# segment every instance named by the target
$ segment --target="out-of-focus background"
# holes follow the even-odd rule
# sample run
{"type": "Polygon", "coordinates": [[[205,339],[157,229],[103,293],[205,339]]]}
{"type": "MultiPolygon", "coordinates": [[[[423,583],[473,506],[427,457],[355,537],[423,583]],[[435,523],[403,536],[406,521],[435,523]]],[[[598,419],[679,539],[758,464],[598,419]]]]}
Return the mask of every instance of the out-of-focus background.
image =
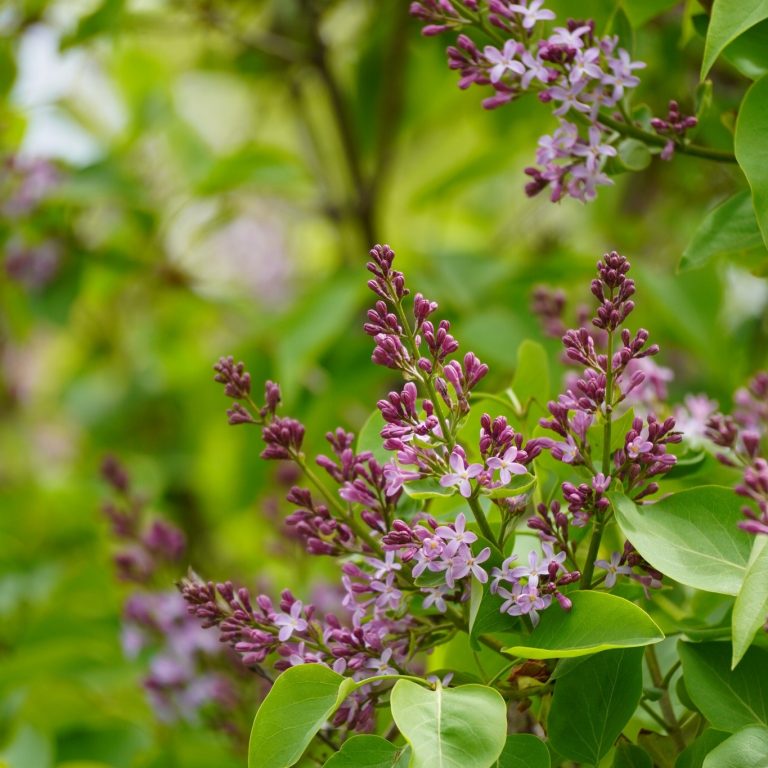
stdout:
{"type": "MultiPolygon", "coordinates": [[[[742,183],[733,167],[681,156],[638,173],[619,175],[593,205],[526,197],[523,188],[538,136],[554,127],[548,108],[530,99],[487,113],[476,91],[461,92],[445,61],[445,40],[423,37],[404,0],[13,0],[0,6],[0,685],[0,763],[12,768],[226,766],[244,765],[240,744],[190,700],[165,708],[145,685],[155,650],[125,629],[125,605],[138,588],[116,580],[111,532],[100,507],[110,495],[98,471],[105,454],[120,457],[148,511],[182,527],[189,543],[176,572],[165,573],[152,588],[170,590],[189,565],[209,579],[230,578],[277,593],[285,585],[307,595],[322,571],[282,535],[282,497],[290,479],[260,460],[257,431],[227,426],[224,395],[212,381],[212,363],[227,353],[247,362],[258,391],[264,378],[280,381],[286,411],[307,423],[307,448],[321,450],[325,432],[338,425],[358,430],[393,379],[369,362],[371,342],[361,328],[367,304],[365,254],[374,241],[391,243],[412,287],[439,301],[461,344],[489,364],[495,385],[510,379],[522,338],[545,339],[530,308],[532,289],[543,283],[565,288],[574,306],[586,300],[593,264],[605,250],[618,249],[632,259],[638,284],[637,317],[663,348],[658,362],[674,371],[673,396],[705,391],[727,408],[732,390],[766,359],[768,290],[748,254],[678,275],[680,256],[705,213],[742,183]]],[[[624,44],[649,65],[637,94],[659,114],[673,97],[691,109],[703,43],[690,20],[699,5],[661,1],[624,44]]],[[[713,72],[717,114],[729,115],[747,84],[727,61],[713,72]]],[[[612,0],[548,2],[561,16],[593,17],[601,27],[616,9],[612,0]]],[[[729,120],[712,118],[699,128],[702,143],[729,146],[729,120]]],[[[237,695],[252,716],[260,694],[259,681],[245,679],[237,695]]],[[[545,340],[555,360],[558,344],[545,340]]]]}

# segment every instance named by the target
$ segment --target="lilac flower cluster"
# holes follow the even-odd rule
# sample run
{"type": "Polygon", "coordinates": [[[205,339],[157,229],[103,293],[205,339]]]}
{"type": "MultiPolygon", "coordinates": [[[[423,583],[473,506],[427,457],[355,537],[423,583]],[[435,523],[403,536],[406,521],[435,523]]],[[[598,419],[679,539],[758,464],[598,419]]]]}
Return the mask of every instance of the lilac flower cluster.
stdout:
{"type": "Polygon", "coordinates": [[[185,549],[185,537],[178,528],[161,519],[145,521],[144,502],[132,492],[127,472],[114,457],[107,457],[102,464],[102,475],[115,494],[116,500],[105,503],[103,509],[112,526],[113,534],[121,546],[114,558],[119,578],[138,587],[124,603],[122,639],[124,653],[130,659],[148,651],[148,673],[142,682],[158,719],[169,722],[182,721],[198,723],[203,719],[227,731],[238,741],[244,740],[247,733],[247,706],[241,690],[244,670],[234,653],[223,653],[216,635],[205,631],[186,611],[186,604],[177,591],[167,589],[165,574],[177,565],[185,549]]]}
{"type": "Polygon", "coordinates": [[[571,602],[558,588],[577,582],[582,575],[577,571],[568,571],[564,564],[567,556],[565,551],[554,554],[551,544],[545,542],[542,546],[543,554],[541,558],[533,550],[529,555],[528,565],[511,566],[517,559],[517,555],[512,555],[503,562],[501,568],[495,567],[492,571],[491,591],[504,599],[500,611],[513,616],[528,615],[534,627],[539,623],[539,612],[550,606],[554,596],[564,610],[570,610],[571,602]]]}
{"type": "MultiPolygon", "coordinates": [[[[538,531],[543,541],[555,542],[566,552],[572,553],[567,526],[582,527],[611,513],[606,493],[617,478],[627,494],[638,501],[658,491],[657,478],[670,470],[676,463],[676,457],[668,451],[668,446],[681,441],[682,435],[675,428],[675,418],[658,419],[649,408],[642,417],[636,414],[618,446],[611,434],[616,418],[632,407],[632,393],[647,384],[649,374],[657,379],[650,388],[652,393],[662,394],[665,382],[657,366],[648,367],[648,358],[658,353],[658,346],[649,343],[649,334],[643,328],[634,333],[621,327],[633,309],[634,281],[627,277],[631,264],[623,257],[613,251],[597,264],[598,278],[592,281],[591,290],[598,304],[592,323],[598,333],[591,332],[585,327],[566,331],[562,337],[566,358],[573,364],[584,366],[581,374],[570,377],[566,391],[547,405],[551,417],[540,420],[542,425],[561,437],[550,448],[553,458],[586,471],[586,481],[581,483],[564,482],[561,487],[567,514],[557,502],[552,506],[540,505],[528,526],[538,531]]],[[[548,328],[561,321],[563,301],[552,303],[540,289],[536,302],[546,314],[545,321],[548,328]]],[[[634,556],[633,564],[646,571],[640,581],[646,586],[655,586],[660,579],[634,556]]],[[[630,555],[625,553],[622,567],[630,555]]]]}
{"type": "Polygon", "coordinates": [[[609,560],[600,559],[595,562],[596,566],[606,571],[604,582],[605,587],[609,589],[616,585],[617,575],[624,575],[640,583],[644,589],[646,597],[649,597],[649,589],[657,589],[661,587],[663,575],[649,564],[634,548],[630,542],[626,540],[622,554],[614,551],[609,560]]]}
{"type": "Polygon", "coordinates": [[[686,138],[687,132],[698,125],[698,119],[693,116],[686,116],[681,112],[678,102],[674,100],[669,100],[667,119],[655,117],[651,119],[651,126],[657,134],[669,138],[660,155],[663,160],[671,160],[678,145],[686,138]]]}
{"type": "Polygon", "coordinates": [[[441,580],[419,588],[424,595],[423,608],[433,607],[442,614],[447,610],[446,599],[463,600],[468,596],[468,578],[472,576],[482,583],[488,582],[488,575],[482,564],[489,559],[491,552],[490,547],[484,547],[474,555],[470,546],[478,540],[478,536],[466,528],[466,516],[461,512],[453,523],[441,525],[433,518],[428,516],[416,525],[410,525],[401,520],[396,520],[391,531],[383,539],[385,549],[390,555],[397,551],[402,562],[412,564],[412,577],[419,580],[425,573],[437,575],[441,580]]]}
{"type": "Polygon", "coordinates": [[[743,470],[742,481],[736,485],[735,491],[749,502],[742,509],[746,518],[739,526],[750,533],[768,535],[768,464],[765,441],[768,436],[768,372],[760,372],[754,376],[747,387],[739,389],[734,395],[735,410],[730,417],[719,413],[712,415],[707,423],[706,435],[715,445],[724,450],[716,455],[724,465],[739,467],[743,470]]]}
{"type": "MultiPolygon", "coordinates": [[[[413,620],[404,615],[403,606],[390,577],[399,567],[391,561],[383,562],[370,558],[363,563],[366,571],[350,562],[344,565],[343,582],[347,593],[343,603],[352,620],[344,621],[331,612],[321,616],[312,604],[304,604],[288,590],[283,591],[277,607],[267,595],[260,594],[253,600],[246,588],[237,589],[229,582],[216,584],[202,581],[193,574],[181,582],[180,589],[189,611],[206,627],[218,627],[221,640],[241,655],[244,664],[268,680],[272,677],[264,662],[270,660],[272,668],[279,671],[298,664],[311,663],[322,664],[358,680],[399,671],[421,647],[410,648],[409,634],[414,628],[413,620]]],[[[372,684],[361,687],[335,715],[333,725],[365,732],[372,730],[375,722],[375,705],[383,690],[372,684]]]]}
{"type": "Polygon", "coordinates": [[[617,155],[616,141],[620,135],[609,127],[605,112],[622,104],[628,92],[641,82],[634,72],[646,64],[632,61],[626,50],[619,48],[617,36],[595,36],[594,22],[569,20],[565,26],[556,27],[548,34],[540,32],[541,23],[555,20],[555,13],[542,7],[544,0],[523,0],[519,3],[497,0],[482,3],[472,0],[434,0],[411,4],[411,14],[427,23],[422,33],[432,35],[474,26],[498,42],[498,46],[486,45],[481,49],[466,33],[459,34],[455,45],[448,48],[449,67],[460,72],[459,86],[466,89],[472,84],[492,88],[494,93],[483,101],[488,110],[503,105],[528,92],[537,93],[540,102],[551,103],[559,124],[554,134],[541,137],[536,154],[537,166],[525,169],[531,179],[526,188],[527,195],[533,196],[548,188],[553,202],[567,195],[582,201],[594,200],[599,186],[613,183],[604,170],[608,159],[617,155]]]}
{"type": "Polygon", "coordinates": [[[113,557],[118,575],[121,580],[142,584],[149,582],[161,569],[178,562],[187,546],[184,535],[178,528],[159,518],[145,523],[144,504],[142,500],[132,495],[128,476],[121,464],[114,457],[108,456],[102,462],[102,476],[116,494],[117,502],[106,502],[103,506],[103,511],[111,523],[114,537],[121,543],[121,547],[113,557]]]}
{"type": "MultiPolygon", "coordinates": [[[[49,236],[45,239],[40,239],[41,220],[40,209],[62,178],[60,172],[49,160],[41,158],[29,158],[18,155],[7,155],[0,163],[0,215],[13,223],[8,232],[9,238],[5,245],[5,269],[8,277],[32,291],[44,288],[58,274],[62,259],[62,248],[55,236],[49,236]]],[[[0,225],[0,240],[5,240],[3,229],[0,225]]]]}

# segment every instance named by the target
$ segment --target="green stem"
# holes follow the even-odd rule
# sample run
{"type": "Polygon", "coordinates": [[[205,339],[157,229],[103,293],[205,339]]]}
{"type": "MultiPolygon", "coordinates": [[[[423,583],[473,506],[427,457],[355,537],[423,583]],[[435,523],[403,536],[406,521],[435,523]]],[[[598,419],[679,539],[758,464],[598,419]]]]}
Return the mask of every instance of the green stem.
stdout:
{"type": "Polygon", "coordinates": [[[472,510],[479,527],[485,538],[498,546],[499,544],[489,524],[478,499],[474,494],[468,500],[469,505],[472,510]]]}
{"type": "Polygon", "coordinates": [[[431,684],[422,678],[414,676],[397,674],[382,674],[367,678],[356,682],[350,692],[377,681],[392,680],[407,680],[418,683],[427,687],[432,687],[431,684]]]}
{"type": "Polygon", "coordinates": [[[654,646],[650,645],[646,647],[645,654],[646,661],[654,686],[662,691],[662,697],[660,701],[660,706],[666,722],[665,726],[670,736],[680,751],[686,748],[686,744],[679,723],[674,711],[668,689],[665,685],[665,678],[661,672],[654,646]]]}
{"type": "Polygon", "coordinates": [[[650,707],[646,701],[642,700],[641,699],[640,704],[641,708],[651,716],[659,725],[665,729],[665,731],[669,729],[668,723],[661,717],[650,707]]]}
{"type": "MultiPolygon", "coordinates": [[[[648,132],[634,125],[620,121],[601,113],[598,118],[599,122],[626,136],[638,139],[646,144],[664,147],[670,138],[648,132]]],[[[675,142],[675,150],[680,153],[705,158],[716,162],[733,163],[737,162],[735,155],[730,152],[714,149],[698,145],[675,142]]]]}
{"type": "MultiPolygon", "coordinates": [[[[608,331],[606,362],[605,419],[603,433],[603,442],[602,471],[607,477],[610,471],[612,423],[613,387],[613,371],[612,367],[613,345],[613,331],[608,331]]],[[[596,510],[594,526],[580,584],[582,589],[591,589],[595,564],[607,516],[605,512],[596,510]]]]}

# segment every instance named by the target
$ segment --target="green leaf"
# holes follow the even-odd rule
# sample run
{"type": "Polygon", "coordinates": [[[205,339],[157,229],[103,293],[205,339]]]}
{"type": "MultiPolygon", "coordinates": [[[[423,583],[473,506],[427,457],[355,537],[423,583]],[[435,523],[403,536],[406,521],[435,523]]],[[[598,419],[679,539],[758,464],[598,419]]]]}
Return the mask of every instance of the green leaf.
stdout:
{"type": "Polygon", "coordinates": [[[758,536],[755,540],[743,583],[735,602],[732,618],[733,650],[732,667],[737,665],[750,645],[757,632],[764,624],[768,615],[768,537],[758,536]]]}
{"type": "Polygon", "coordinates": [[[741,587],[752,544],[751,537],[737,526],[743,518],[738,498],[731,489],[715,486],[703,486],[668,496],[655,503],[639,506],[621,494],[611,494],[618,522],[624,534],[639,552],[653,567],[682,584],[717,593],[736,595],[741,587]]]}
{"type": "Polygon", "coordinates": [[[529,340],[524,340],[517,349],[517,363],[511,388],[524,410],[532,399],[544,405],[549,400],[550,387],[549,362],[546,351],[542,345],[529,340]]]}
{"type": "Polygon", "coordinates": [[[558,658],[581,656],[609,649],[643,646],[661,641],[664,637],[663,633],[646,612],[627,600],[607,593],[594,591],[575,591],[568,594],[574,605],[568,613],[555,604],[541,614],[540,622],[530,635],[517,635],[513,645],[504,649],[504,653],[533,659],[558,658]]]}
{"type": "Polygon", "coordinates": [[[768,17],[768,0],[714,0],[710,22],[708,27],[700,76],[701,81],[705,79],[715,61],[725,48],[741,34],[768,17]]]}
{"type": "Polygon", "coordinates": [[[610,749],[637,707],[642,693],[642,663],[643,651],[640,647],[602,652],[589,658],[556,682],[548,722],[548,733],[551,744],[558,753],[572,760],[596,765],[610,749]]]}
{"type": "Polygon", "coordinates": [[[745,190],[737,193],[719,205],[707,214],[683,253],[679,267],[680,272],[704,266],[710,259],[719,254],[743,252],[762,245],[763,241],[756,217],[749,191],[745,190]]]}
{"type": "Polygon", "coordinates": [[[713,749],[704,761],[703,768],[768,768],[768,729],[762,727],[752,726],[736,733],[713,749]]]}
{"type": "Polygon", "coordinates": [[[630,743],[622,742],[617,747],[612,768],[653,768],[653,761],[651,757],[645,750],[640,747],[630,743]]]}
{"type": "MultiPolygon", "coordinates": [[[[740,107],[736,124],[734,148],[737,159],[749,183],[752,193],[753,204],[764,242],[768,246],[768,144],[765,140],[768,129],[768,74],[754,83],[747,92],[740,107]]],[[[768,0],[763,1],[768,16],[768,0]]]]}
{"type": "Polygon", "coordinates": [[[550,768],[551,762],[549,752],[545,744],[536,736],[529,734],[514,734],[507,737],[503,751],[492,768],[550,768]]]}
{"type": "Polygon", "coordinates": [[[446,498],[454,495],[457,491],[457,487],[444,487],[440,485],[438,481],[433,478],[426,478],[412,481],[403,484],[403,489],[407,495],[414,499],[446,498]]]}
{"type": "Polygon", "coordinates": [[[249,746],[249,768],[287,768],[297,762],[315,735],[343,701],[355,685],[353,679],[345,678],[320,664],[303,664],[288,669],[278,677],[256,714],[251,731],[249,746]]]}
{"type": "Polygon", "coordinates": [[[648,167],[651,161],[651,154],[646,144],[636,139],[629,138],[621,141],[618,147],[618,159],[625,169],[633,171],[641,171],[648,167]]]}
{"type": "Polygon", "coordinates": [[[753,80],[757,80],[768,72],[768,19],[754,26],[741,35],[723,51],[723,57],[730,63],[743,75],[753,80]]]}
{"type": "Polygon", "coordinates": [[[536,482],[536,477],[529,474],[523,475],[516,475],[512,477],[509,484],[497,488],[491,489],[481,488],[482,495],[489,498],[507,498],[517,496],[527,492],[533,487],[536,482]]]}
{"type": "Polygon", "coordinates": [[[410,747],[399,747],[378,736],[372,735],[356,735],[345,741],[340,750],[326,761],[323,768],[407,768],[410,757],[410,747]]]}
{"type": "Polygon", "coordinates": [[[752,724],[768,725],[768,653],[758,648],[750,648],[736,669],[731,671],[731,646],[726,643],[690,643],[681,641],[678,645],[686,689],[693,702],[715,729],[731,732],[752,724]]]}
{"type": "Polygon", "coordinates": [[[648,21],[661,13],[678,4],[679,0],[622,0],[623,7],[631,23],[635,28],[643,25],[648,21]]]}
{"type": "Polygon", "coordinates": [[[495,762],[505,746],[507,723],[505,701],[495,689],[479,685],[469,685],[446,689],[438,686],[437,690],[430,690],[408,680],[399,680],[392,690],[390,702],[394,721],[413,750],[410,768],[487,768],[495,762]]]}
{"type": "Polygon", "coordinates": [[[675,768],[701,768],[706,757],[714,748],[728,738],[727,733],[709,728],[707,728],[700,736],[681,753],[675,763],[675,768]]]}

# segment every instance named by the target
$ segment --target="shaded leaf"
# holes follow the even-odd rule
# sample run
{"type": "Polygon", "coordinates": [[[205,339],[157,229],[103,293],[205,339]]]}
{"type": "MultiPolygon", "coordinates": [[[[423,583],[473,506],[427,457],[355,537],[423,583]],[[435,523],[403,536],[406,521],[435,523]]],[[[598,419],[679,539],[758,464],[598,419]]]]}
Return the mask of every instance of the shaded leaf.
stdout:
{"type": "Polygon", "coordinates": [[[700,78],[705,79],[715,61],[725,48],[739,36],[752,27],[768,17],[768,0],[714,0],[710,22],[708,27],[702,64],[700,78]]]}
{"type": "Polygon", "coordinates": [[[572,760],[596,765],[609,750],[636,709],[642,694],[642,647],[608,651],[594,655],[557,681],[548,719],[548,732],[550,741],[557,752],[572,760]]]}
{"type": "Polygon", "coordinates": [[[690,643],[682,641],[677,645],[682,662],[686,690],[694,703],[715,729],[731,732],[752,724],[768,725],[768,652],[751,647],[735,670],[731,670],[731,646],[726,643],[690,643]]]}
{"type": "Polygon", "coordinates": [[[407,768],[410,757],[410,747],[398,747],[380,736],[366,734],[353,736],[344,742],[339,752],[333,755],[326,761],[324,768],[407,768]]]}
{"type": "Polygon", "coordinates": [[[768,764],[768,729],[762,727],[752,726],[738,732],[714,748],[704,760],[702,768],[766,768],[768,764]]]}
{"type": "Polygon", "coordinates": [[[758,631],[764,624],[768,615],[768,538],[759,535],[755,540],[742,587],[736,599],[732,616],[733,648],[732,666],[736,666],[743,656],[758,631]]]}
{"type": "Polygon", "coordinates": [[[493,768],[550,768],[551,762],[549,752],[545,744],[536,736],[529,734],[514,734],[507,737],[502,753],[494,764],[493,768]]]}
{"type": "Polygon", "coordinates": [[[749,192],[745,190],[737,193],[708,213],[683,253],[679,267],[683,271],[703,266],[712,258],[720,254],[742,252],[762,245],[762,236],[757,221],[749,192]]]}
{"type": "MultiPolygon", "coordinates": [[[[740,107],[736,125],[734,146],[737,160],[748,180],[752,193],[752,201],[764,242],[768,246],[768,144],[765,140],[768,129],[768,74],[754,83],[747,92],[740,107]]],[[[762,0],[766,10],[764,16],[768,16],[768,0],[762,0]]]]}

